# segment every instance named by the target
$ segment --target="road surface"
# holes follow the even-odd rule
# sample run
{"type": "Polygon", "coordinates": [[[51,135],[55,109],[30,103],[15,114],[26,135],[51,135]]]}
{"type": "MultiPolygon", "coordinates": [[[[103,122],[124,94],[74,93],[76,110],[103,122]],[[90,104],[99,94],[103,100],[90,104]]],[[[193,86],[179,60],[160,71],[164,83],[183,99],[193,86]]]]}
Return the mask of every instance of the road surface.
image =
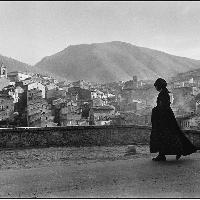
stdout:
{"type": "Polygon", "coordinates": [[[150,197],[159,198],[166,197],[171,198],[184,197],[188,198],[200,197],[200,153],[196,153],[186,157],[182,157],[179,161],[176,161],[174,156],[167,156],[168,162],[153,162],[150,157],[146,156],[136,157],[129,157],[129,159],[122,159],[110,161],[109,160],[70,165],[55,163],[50,166],[46,166],[27,169],[8,169],[0,171],[0,197],[7,197],[44,198],[62,198],[87,198],[118,198],[141,198],[150,197]]]}

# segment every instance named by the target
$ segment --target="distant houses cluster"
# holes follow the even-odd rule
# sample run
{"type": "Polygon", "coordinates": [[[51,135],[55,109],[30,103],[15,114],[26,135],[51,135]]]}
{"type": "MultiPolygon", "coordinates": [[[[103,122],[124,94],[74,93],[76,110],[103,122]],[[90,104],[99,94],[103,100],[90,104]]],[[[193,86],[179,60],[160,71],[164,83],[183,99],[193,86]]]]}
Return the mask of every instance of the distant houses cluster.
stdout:
{"type": "MultiPolygon", "coordinates": [[[[59,81],[52,77],[35,73],[22,72],[16,71],[7,73],[7,68],[2,62],[0,65],[0,127],[43,127],[66,126],[113,125],[130,125],[134,124],[141,125],[151,125],[151,110],[156,104],[157,92],[153,86],[153,81],[149,80],[137,80],[137,76],[133,76],[132,80],[101,84],[100,83],[88,82],[81,80],[73,82],[67,81],[59,81]]],[[[168,83],[171,100],[171,106],[177,118],[178,122],[183,129],[200,128],[200,77],[190,77],[188,78],[175,79],[168,83]]]]}

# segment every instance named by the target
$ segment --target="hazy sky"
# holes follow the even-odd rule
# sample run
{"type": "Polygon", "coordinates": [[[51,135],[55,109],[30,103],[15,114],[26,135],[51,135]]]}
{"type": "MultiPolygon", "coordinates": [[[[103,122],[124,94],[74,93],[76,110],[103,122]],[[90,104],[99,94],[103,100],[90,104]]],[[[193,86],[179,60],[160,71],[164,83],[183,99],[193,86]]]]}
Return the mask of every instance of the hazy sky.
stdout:
{"type": "Polygon", "coordinates": [[[78,2],[60,1],[49,1],[5,2],[0,1],[0,54],[6,56],[11,57],[29,64],[34,64],[39,61],[44,57],[55,53],[64,49],[69,45],[88,43],[95,43],[113,41],[120,41],[129,42],[134,45],[142,46],[159,50],[176,55],[183,56],[200,60],[200,2],[183,2],[179,1],[175,2],[170,1],[150,2],[135,2],[127,1],[116,2],[100,1],[89,2],[82,1],[78,2]]]}

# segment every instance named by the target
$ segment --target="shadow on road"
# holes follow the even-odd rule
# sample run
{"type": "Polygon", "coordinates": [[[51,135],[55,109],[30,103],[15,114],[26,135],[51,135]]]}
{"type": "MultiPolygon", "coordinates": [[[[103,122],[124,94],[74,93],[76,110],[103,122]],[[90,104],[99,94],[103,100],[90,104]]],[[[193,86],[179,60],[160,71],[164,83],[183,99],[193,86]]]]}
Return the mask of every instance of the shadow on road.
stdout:
{"type": "Polygon", "coordinates": [[[158,172],[164,173],[169,170],[175,171],[178,170],[177,173],[179,170],[177,169],[188,169],[197,168],[198,165],[199,167],[199,160],[192,156],[193,157],[181,157],[181,159],[177,161],[175,158],[175,156],[167,156],[167,161],[161,161],[157,162],[153,161],[150,159],[142,160],[144,161],[140,163],[141,172],[146,174],[148,170],[149,171],[151,171],[151,173],[156,173],[154,174],[160,173],[158,172]],[[141,170],[144,169],[146,169],[145,170],[141,170]],[[147,169],[147,171],[146,170],[147,169]]]}
{"type": "Polygon", "coordinates": [[[177,161],[178,160],[172,159],[168,159],[167,161],[163,162],[152,162],[155,164],[164,165],[166,166],[181,165],[179,164],[187,166],[189,165],[193,165],[196,161],[197,163],[197,160],[190,158],[184,158],[183,156],[183,158],[177,161]]]}

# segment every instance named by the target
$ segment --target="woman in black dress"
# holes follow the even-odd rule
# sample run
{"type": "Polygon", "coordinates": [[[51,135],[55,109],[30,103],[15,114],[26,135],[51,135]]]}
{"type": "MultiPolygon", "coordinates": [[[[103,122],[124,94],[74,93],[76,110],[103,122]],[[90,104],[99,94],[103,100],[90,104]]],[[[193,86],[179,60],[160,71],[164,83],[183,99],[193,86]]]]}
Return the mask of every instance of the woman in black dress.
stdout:
{"type": "Polygon", "coordinates": [[[166,88],[167,84],[165,80],[161,78],[158,78],[154,84],[155,87],[158,92],[159,90],[159,94],[157,98],[157,106],[152,109],[152,114],[151,119],[152,125],[152,129],[150,137],[150,153],[154,153],[158,152],[159,153],[157,157],[152,159],[154,161],[165,161],[166,159],[165,155],[176,155],[176,157],[177,161],[183,154],[185,156],[195,152],[196,148],[187,138],[180,129],[177,123],[176,119],[172,110],[170,106],[170,98],[168,89],[166,88]]]}

